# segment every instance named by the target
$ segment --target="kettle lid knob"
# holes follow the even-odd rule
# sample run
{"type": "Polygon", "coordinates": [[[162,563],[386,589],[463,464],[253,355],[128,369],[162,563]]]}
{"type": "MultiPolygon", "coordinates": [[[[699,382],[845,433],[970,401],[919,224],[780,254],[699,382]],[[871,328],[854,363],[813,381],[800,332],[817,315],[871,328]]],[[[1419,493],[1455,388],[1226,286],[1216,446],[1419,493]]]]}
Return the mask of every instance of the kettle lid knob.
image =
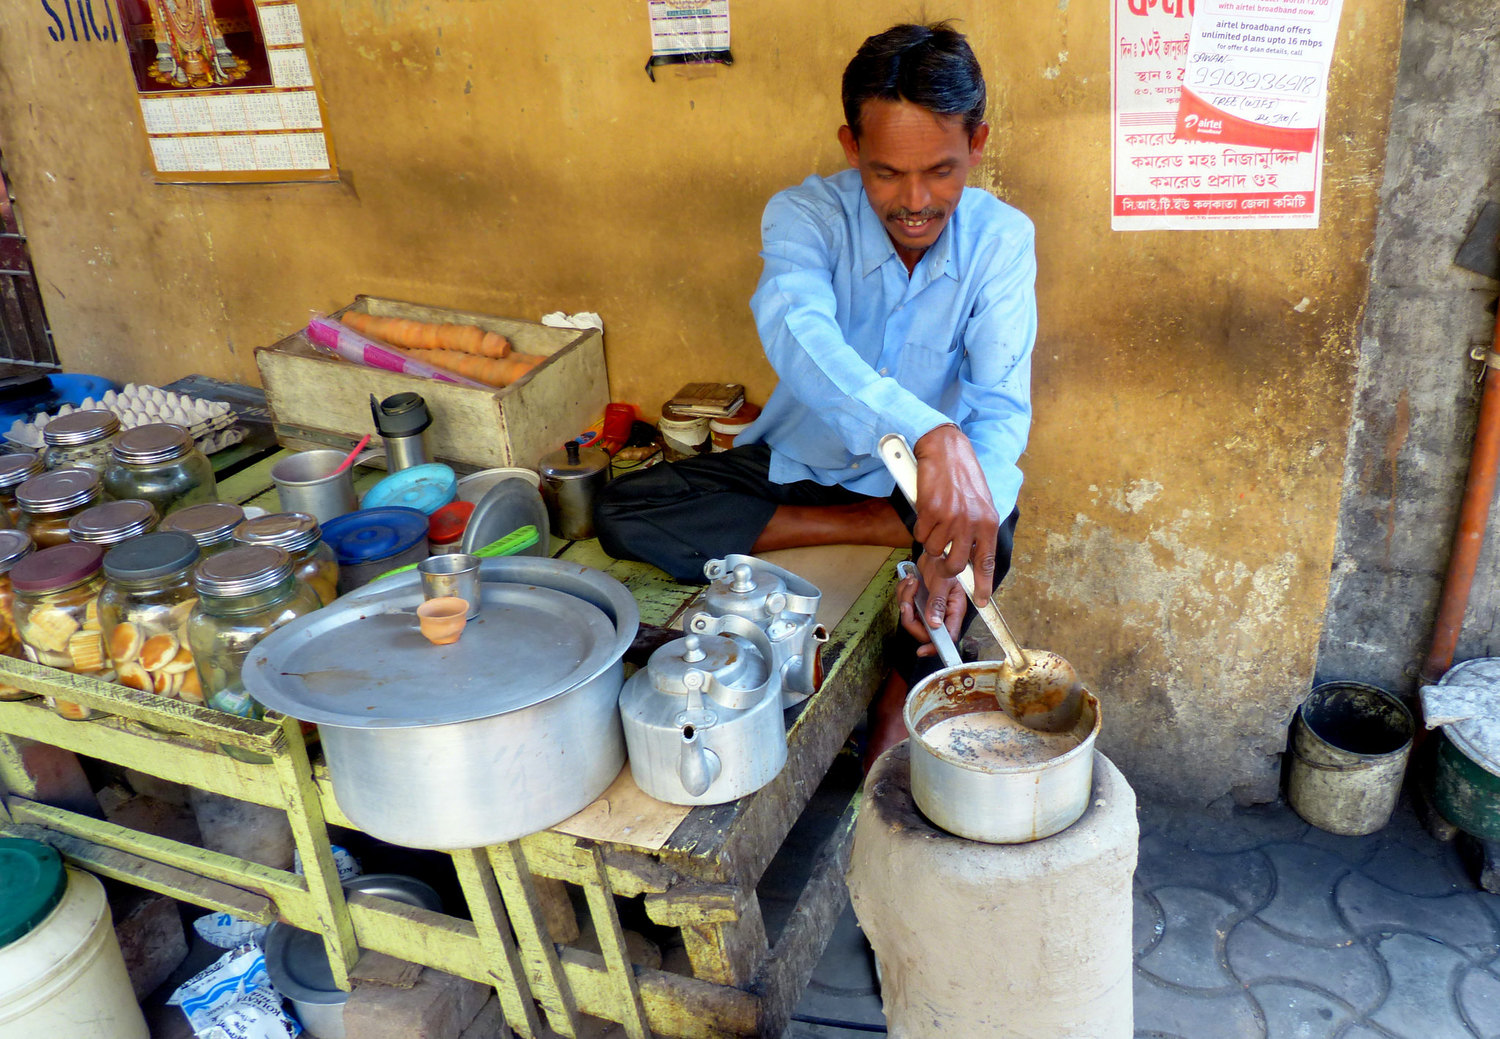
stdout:
{"type": "Polygon", "coordinates": [[[689,635],[685,637],[682,658],[683,662],[692,663],[699,662],[705,659],[706,654],[701,645],[701,641],[697,635],[689,635]]]}
{"type": "Polygon", "coordinates": [[[749,564],[741,563],[733,568],[731,586],[731,590],[737,593],[745,593],[754,590],[756,586],[753,577],[753,569],[749,564]]]}

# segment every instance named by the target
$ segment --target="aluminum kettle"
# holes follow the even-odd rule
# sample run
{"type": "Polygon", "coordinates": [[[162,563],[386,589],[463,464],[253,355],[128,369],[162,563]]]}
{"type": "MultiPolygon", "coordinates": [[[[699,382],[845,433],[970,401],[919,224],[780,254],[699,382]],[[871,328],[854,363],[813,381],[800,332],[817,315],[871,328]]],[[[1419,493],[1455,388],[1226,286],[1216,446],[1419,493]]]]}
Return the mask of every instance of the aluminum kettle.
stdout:
{"type": "Polygon", "coordinates": [[[822,595],[818,588],[792,572],[752,556],[736,554],[708,561],[703,572],[710,583],[703,595],[704,608],[712,617],[740,616],[765,631],[770,647],[769,663],[781,675],[782,707],[791,707],[815,693],[821,677],[819,662],[820,645],[828,640],[828,630],[815,619],[822,595]]]}

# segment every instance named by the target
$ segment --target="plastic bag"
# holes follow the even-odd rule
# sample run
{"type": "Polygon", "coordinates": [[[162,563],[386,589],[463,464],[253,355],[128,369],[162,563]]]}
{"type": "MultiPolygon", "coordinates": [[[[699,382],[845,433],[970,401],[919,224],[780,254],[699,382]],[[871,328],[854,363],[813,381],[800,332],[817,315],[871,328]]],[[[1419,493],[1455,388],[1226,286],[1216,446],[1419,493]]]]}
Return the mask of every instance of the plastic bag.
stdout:
{"type": "Polygon", "coordinates": [[[186,1015],[197,1039],[294,1039],[302,1033],[302,1027],[283,1010],[281,996],[271,984],[262,951],[252,942],[230,951],[179,987],[168,1000],[168,1004],[179,1006],[186,1015]]]}

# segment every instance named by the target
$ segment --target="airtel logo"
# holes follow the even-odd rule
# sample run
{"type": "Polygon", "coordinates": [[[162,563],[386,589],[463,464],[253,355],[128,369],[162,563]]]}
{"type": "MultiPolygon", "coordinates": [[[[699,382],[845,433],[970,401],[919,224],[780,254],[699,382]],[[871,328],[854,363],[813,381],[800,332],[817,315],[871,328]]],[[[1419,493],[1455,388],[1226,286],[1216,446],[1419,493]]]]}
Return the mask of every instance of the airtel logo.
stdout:
{"type": "Polygon", "coordinates": [[[1189,114],[1184,117],[1184,128],[1191,131],[1196,129],[1199,133],[1208,134],[1222,134],[1222,121],[1218,119],[1201,119],[1197,114],[1189,114]]]}

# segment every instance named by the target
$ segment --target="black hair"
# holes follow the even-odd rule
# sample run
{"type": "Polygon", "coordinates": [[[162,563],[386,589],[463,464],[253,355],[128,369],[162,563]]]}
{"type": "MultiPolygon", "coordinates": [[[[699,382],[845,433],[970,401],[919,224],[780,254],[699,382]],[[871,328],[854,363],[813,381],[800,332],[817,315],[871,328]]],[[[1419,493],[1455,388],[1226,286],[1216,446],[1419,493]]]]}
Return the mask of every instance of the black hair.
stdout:
{"type": "Polygon", "coordinates": [[[945,21],[930,25],[900,24],[866,39],[846,68],[842,79],[842,96],[845,118],[855,138],[859,139],[861,108],[866,100],[908,101],[939,115],[962,115],[966,132],[972,136],[982,122],[986,104],[986,89],[981,68],[965,37],[945,21]]]}

